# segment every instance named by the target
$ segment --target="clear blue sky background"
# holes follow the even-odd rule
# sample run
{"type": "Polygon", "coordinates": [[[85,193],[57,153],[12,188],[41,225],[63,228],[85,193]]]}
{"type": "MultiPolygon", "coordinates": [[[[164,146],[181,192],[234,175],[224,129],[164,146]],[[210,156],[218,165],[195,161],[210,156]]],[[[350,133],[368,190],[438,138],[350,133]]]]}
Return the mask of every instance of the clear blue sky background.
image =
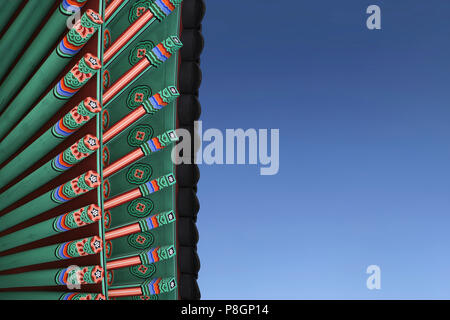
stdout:
{"type": "Polygon", "coordinates": [[[203,299],[383,299],[450,298],[450,34],[450,1],[434,0],[369,1],[355,0],[278,1],[246,0],[213,1],[207,1],[207,11],[204,22],[205,49],[202,58],[203,80],[201,94],[203,128],[280,128],[280,173],[274,176],[260,176],[258,166],[202,166],[198,195],[202,204],[198,219],[200,267],[199,282],[203,299]],[[382,12],[382,31],[369,31],[366,27],[366,8],[372,4],[380,5],[382,12]],[[366,288],[366,267],[372,264],[380,265],[382,271],[381,290],[372,292],[366,288]]]}

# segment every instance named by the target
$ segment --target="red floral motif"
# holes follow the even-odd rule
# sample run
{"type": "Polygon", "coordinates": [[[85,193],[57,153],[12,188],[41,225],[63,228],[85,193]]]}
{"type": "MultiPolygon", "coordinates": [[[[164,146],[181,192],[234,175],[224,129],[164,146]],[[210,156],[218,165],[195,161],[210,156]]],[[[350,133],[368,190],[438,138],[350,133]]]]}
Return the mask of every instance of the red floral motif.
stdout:
{"type": "Polygon", "coordinates": [[[139,203],[138,203],[136,207],[136,210],[141,212],[145,212],[144,211],[146,207],[145,204],[139,203]]]}
{"type": "Polygon", "coordinates": [[[83,189],[79,187],[78,182],[80,178],[81,177],[78,177],[74,179],[70,182],[73,192],[78,195],[79,194],[86,192],[88,190],[83,189]]]}
{"type": "Polygon", "coordinates": [[[104,224],[106,229],[108,229],[110,226],[111,221],[110,212],[108,211],[107,210],[104,214],[104,224]]]}
{"type": "Polygon", "coordinates": [[[106,241],[105,246],[105,254],[107,258],[110,258],[111,257],[112,249],[112,245],[111,241],[107,240],[109,241],[106,241]]]}
{"type": "Polygon", "coordinates": [[[134,174],[135,177],[139,179],[141,179],[143,176],[144,172],[142,170],[136,169],[135,173],[134,174]]]}
{"type": "Polygon", "coordinates": [[[93,204],[89,206],[87,210],[87,213],[90,220],[95,222],[101,220],[101,209],[96,205],[93,204]]]}
{"type": "Polygon", "coordinates": [[[102,77],[103,79],[103,87],[105,90],[108,86],[109,88],[110,76],[109,71],[107,70],[105,70],[102,77]]]}
{"type": "Polygon", "coordinates": [[[138,130],[135,137],[137,140],[141,140],[141,141],[145,139],[145,132],[139,131],[138,130]]]}
{"type": "Polygon", "coordinates": [[[110,32],[109,30],[105,30],[104,35],[104,47],[107,48],[110,44],[111,37],[110,32]]]}
{"type": "MultiPolygon", "coordinates": [[[[77,252],[78,252],[80,256],[84,256],[88,254],[84,251],[84,246],[88,240],[89,239],[82,239],[76,243],[77,252]]],[[[82,270],[83,275],[85,273],[87,269],[86,268],[82,270]]]]}
{"type": "Polygon", "coordinates": [[[102,280],[104,276],[104,272],[102,268],[98,266],[96,266],[93,270],[91,274],[91,277],[95,284],[96,283],[100,283],[102,280]]]}
{"type": "Polygon", "coordinates": [[[107,147],[106,146],[103,148],[102,157],[102,161],[105,167],[109,162],[109,151],[107,147]]]}
{"type": "MultiPolygon", "coordinates": [[[[90,275],[91,276],[91,280],[95,283],[99,283],[102,280],[104,271],[103,270],[101,267],[97,266],[92,270],[92,271],[90,275]]],[[[80,284],[87,284],[87,283],[84,279],[85,274],[90,270],[86,267],[82,268],[84,269],[79,270],[79,271],[77,274],[78,280],[80,284]]]]}
{"type": "Polygon", "coordinates": [[[83,159],[89,155],[88,153],[83,153],[78,150],[78,142],[74,144],[70,147],[71,152],[77,160],[83,159]]]}
{"type": "Polygon", "coordinates": [[[144,94],[140,93],[136,93],[135,97],[134,101],[135,99],[135,102],[142,102],[144,99],[144,94]]]}
{"type": "Polygon", "coordinates": [[[83,123],[84,122],[90,119],[90,117],[88,116],[84,116],[78,113],[78,106],[77,106],[70,110],[72,117],[77,124],[83,123]]]}
{"type": "Polygon", "coordinates": [[[91,35],[95,32],[95,29],[91,27],[91,28],[84,27],[81,23],[81,20],[76,23],[75,24],[73,28],[81,37],[85,38],[91,35]]]}
{"type": "Polygon", "coordinates": [[[144,48],[140,49],[138,49],[137,52],[137,57],[140,58],[144,57],[146,53],[146,49],[144,48]]]}
{"type": "Polygon", "coordinates": [[[113,271],[109,270],[107,273],[107,281],[108,285],[112,285],[113,279],[114,278],[113,275],[113,271]]]}
{"type": "Polygon", "coordinates": [[[103,194],[105,198],[108,198],[109,197],[110,189],[110,185],[108,180],[106,180],[105,182],[104,180],[103,187],[103,194]]]}
{"type": "Polygon", "coordinates": [[[109,125],[109,114],[107,110],[104,110],[102,114],[102,126],[105,131],[106,129],[109,125]]]}
{"type": "Polygon", "coordinates": [[[141,272],[143,274],[145,274],[147,272],[148,268],[146,266],[142,265],[141,264],[137,270],[141,272]]]}
{"type": "Polygon", "coordinates": [[[139,18],[146,10],[146,7],[138,7],[136,10],[136,14],[139,18]]]}
{"type": "Polygon", "coordinates": [[[89,73],[84,73],[79,70],[79,61],[70,71],[77,80],[81,83],[82,83],[86,80],[91,78],[93,74],[89,73]]]}
{"type": "Polygon", "coordinates": [[[136,241],[141,244],[144,244],[146,240],[146,238],[140,235],[136,238],[136,241]]]}
{"type": "Polygon", "coordinates": [[[81,220],[81,214],[83,213],[83,209],[84,208],[80,209],[75,212],[74,212],[73,216],[75,221],[78,227],[79,226],[83,226],[87,224],[87,223],[81,220]]]}

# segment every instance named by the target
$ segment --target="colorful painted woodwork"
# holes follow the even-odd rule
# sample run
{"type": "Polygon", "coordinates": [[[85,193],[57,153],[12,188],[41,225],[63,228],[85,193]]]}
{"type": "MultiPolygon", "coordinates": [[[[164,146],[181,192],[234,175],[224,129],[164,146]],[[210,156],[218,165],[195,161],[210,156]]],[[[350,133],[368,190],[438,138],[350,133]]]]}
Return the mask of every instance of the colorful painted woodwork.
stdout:
{"type": "Polygon", "coordinates": [[[177,168],[172,160],[172,149],[177,140],[179,84],[182,55],[182,0],[62,0],[57,2],[32,0],[25,2],[19,0],[0,5],[0,51],[6,51],[0,63],[0,299],[93,300],[116,299],[147,300],[173,300],[181,298],[179,278],[181,274],[177,228],[177,168]],[[53,286],[60,286],[61,292],[56,292],[53,286]],[[73,261],[81,261],[79,266],[73,261]]]}

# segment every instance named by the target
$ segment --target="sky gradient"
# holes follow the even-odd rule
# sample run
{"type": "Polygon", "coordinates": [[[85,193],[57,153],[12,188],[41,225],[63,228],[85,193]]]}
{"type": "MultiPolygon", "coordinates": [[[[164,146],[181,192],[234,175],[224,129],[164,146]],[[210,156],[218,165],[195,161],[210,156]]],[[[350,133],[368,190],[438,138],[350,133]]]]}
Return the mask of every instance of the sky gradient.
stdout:
{"type": "Polygon", "coordinates": [[[203,130],[210,128],[276,128],[280,129],[280,172],[274,176],[260,176],[258,165],[202,165],[198,191],[201,207],[198,217],[200,239],[198,248],[201,264],[199,284],[204,299],[450,299],[450,294],[450,196],[450,18],[450,2],[439,0],[364,1],[350,0],[337,2],[332,0],[294,1],[229,0],[225,1],[208,1],[203,27],[205,46],[201,61],[203,80],[200,92],[203,130]],[[366,29],[366,8],[373,4],[380,5],[382,14],[382,31],[366,29]],[[381,290],[367,290],[365,269],[373,263],[381,267],[381,290]]]}

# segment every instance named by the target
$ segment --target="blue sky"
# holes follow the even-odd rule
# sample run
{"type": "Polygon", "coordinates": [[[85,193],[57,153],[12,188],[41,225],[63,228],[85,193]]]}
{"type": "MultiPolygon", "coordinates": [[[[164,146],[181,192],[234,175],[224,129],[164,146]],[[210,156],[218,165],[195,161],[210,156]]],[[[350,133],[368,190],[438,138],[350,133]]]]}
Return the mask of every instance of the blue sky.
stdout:
{"type": "Polygon", "coordinates": [[[330,0],[300,1],[229,0],[225,1],[208,1],[203,27],[205,47],[202,57],[203,82],[200,93],[203,128],[280,128],[280,172],[274,176],[260,176],[258,167],[249,165],[202,165],[198,196],[201,204],[198,220],[200,239],[198,249],[202,266],[198,277],[203,299],[450,299],[450,214],[450,89],[450,2],[439,0],[363,1],[359,0],[335,1],[330,0]],[[366,27],[366,8],[373,4],[379,5],[382,13],[382,30],[369,31],[366,27]],[[381,290],[367,290],[365,269],[372,263],[381,267],[381,290]]]}

